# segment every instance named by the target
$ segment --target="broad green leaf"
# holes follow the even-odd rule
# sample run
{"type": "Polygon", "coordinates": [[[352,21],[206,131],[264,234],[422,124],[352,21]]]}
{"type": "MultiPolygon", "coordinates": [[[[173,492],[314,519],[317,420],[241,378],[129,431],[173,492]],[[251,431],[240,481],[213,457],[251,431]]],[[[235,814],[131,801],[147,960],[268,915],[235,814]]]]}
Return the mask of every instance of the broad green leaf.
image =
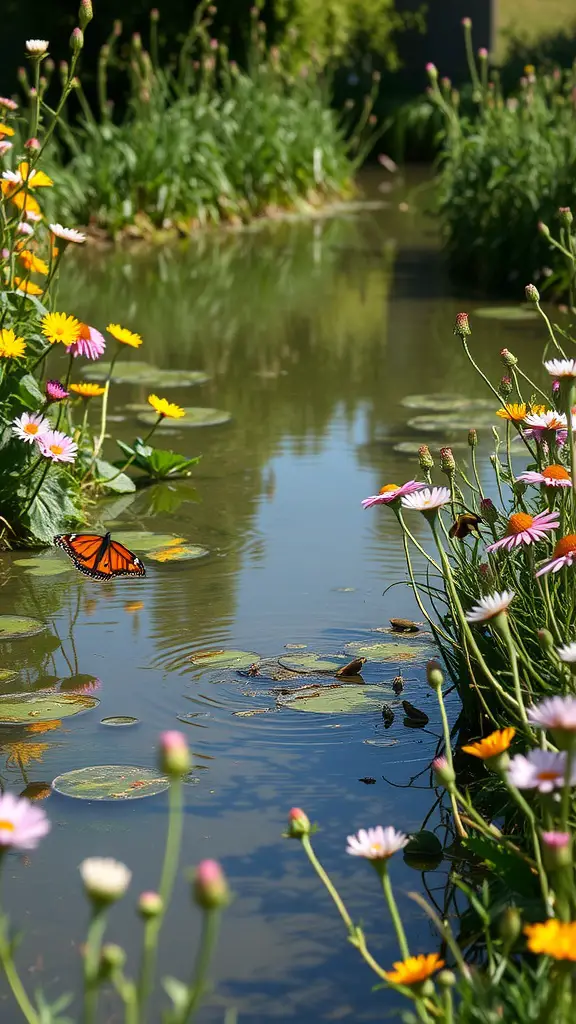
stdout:
{"type": "Polygon", "coordinates": [[[118,471],[118,468],[104,460],[97,459],[95,465],[101,484],[108,489],[116,493],[122,494],[134,492],[136,488],[133,480],[124,473],[118,471]]]}

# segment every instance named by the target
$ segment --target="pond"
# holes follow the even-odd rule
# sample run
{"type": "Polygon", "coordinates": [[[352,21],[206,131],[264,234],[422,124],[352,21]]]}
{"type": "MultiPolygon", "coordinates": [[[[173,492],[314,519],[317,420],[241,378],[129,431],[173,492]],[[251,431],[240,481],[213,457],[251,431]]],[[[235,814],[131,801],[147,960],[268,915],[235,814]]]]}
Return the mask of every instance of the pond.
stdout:
{"type": "MultiPolygon", "coordinates": [[[[438,715],[425,681],[426,642],[383,634],[390,617],[422,618],[407,587],[399,530],[385,509],[362,510],[360,501],[389,481],[401,483],[419,471],[408,442],[440,444],[442,436],[406,425],[426,412],[399,404],[404,396],[441,391],[477,397],[479,387],[451,334],[455,313],[480,305],[473,295],[451,296],[432,225],[423,219],[412,191],[379,192],[377,176],[368,182],[369,203],[332,217],[261,225],[247,232],[211,235],[164,252],[88,251],[62,284],[61,307],[100,327],[118,321],[141,333],[145,343],[136,356],[164,369],[204,371],[207,383],[167,391],[129,382],[113,389],[112,428],[127,442],[139,433],[138,408],[152,389],[183,405],[225,410],[229,421],[197,429],[173,427],[168,447],[202,459],[190,478],[115,497],[94,511],[94,524],[117,531],[154,531],[168,555],[158,562],[134,544],[147,566],[147,579],[102,585],[81,577],[60,554],[62,572],[50,576],[23,551],[1,556],[0,613],[32,616],[47,624],[44,633],[0,643],[0,668],[17,674],[2,681],[2,693],[52,689],[97,698],[101,703],[71,718],[52,711],[49,727],[39,718],[32,727],[0,726],[0,778],[14,792],[86,765],[154,765],[156,737],[163,729],[182,728],[193,747],[195,767],[186,790],[185,867],[207,856],[221,859],[236,897],[227,914],[214,973],[216,989],[200,1016],[205,1022],[222,1021],[227,1006],[252,1024],[282,1017],[300,1024],[323,1020],[378,1021],[395,1010],[394,996],[371,991],[373,978],[348,944],[327,896],[312,876],[298,845],[281,839],[289,807],[299,804],[321,828],[314,843],[385,966],[398,956],[372,871],[344,854],[347,833],[377,823],[417,831],[435,801],[428,768],[440,738],[438,715]],[[367,684],[383,683],[377,700],[348,714],[285,706],[271,691],[280,684],[263,673],[250,678],[236,670],[262,658],[298,659],[302,654],[353,655],[349,643],[399,645],[369,660],[362,673],[367,684]],[[429,714],[426,729],[408,728],[390,682],[400,671],[406,679],[403,697],[429,714]],[[173,561],[165,535],[208,550],[202,558],[173,561]],[[204,651],[246,651],[250,657],[230,666],[206,663],[204,651]],[[382,692],[396,712],[389,729],[381,716],[382,692]],[[138,722],[113,729],[103,718],[131,716],[138,722]]],[[[44,804],[54,824],[51,836],[31,859],[10,861],[5,886],[8,911],[28,931],[19,956],[26,973],[51,998],[75,985],[87,913],[76,868],[85,855],[114,855],[135,872],[129,896],[113,911],[110,937],[136,951],[135,897],[157,885],[166,817],[165,793],[127,804],[88,802],[54,794],[44,804]]],[[[183,874],[165,928],[160,973],[186,977],[197,940],[198,920],[183,874]]],[[[484,365],[495,368],[503,345],[538,351],[531,320],[473,319],[473,343],[484,365]]],[[[415,953],[437,950],[437,937],[407,893],[423,889],[423,877],[397,856],[392,871],[415,953]]],[[[424,880],[441,905],[449,867],[445,861],[424,880]]],[[[426,523],[419,518],[413,529],[426,544],[426,523]]],[[[18,1020],[5,1000],[2,1020],[18,1020]]],[[[104,1002],[102,1020],[118,1020],[104,1002]]]]}

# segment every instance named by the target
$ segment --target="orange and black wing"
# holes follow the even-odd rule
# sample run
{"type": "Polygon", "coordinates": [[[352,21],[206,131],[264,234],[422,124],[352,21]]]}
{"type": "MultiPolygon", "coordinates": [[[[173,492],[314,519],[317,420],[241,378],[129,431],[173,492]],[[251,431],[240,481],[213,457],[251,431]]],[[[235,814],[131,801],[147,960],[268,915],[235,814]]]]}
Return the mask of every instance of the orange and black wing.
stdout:
{"type": "Polygon", "coordinates": [[[77,569],[92,579],[104,581],[123,576],[146,576],[145,569],[141,560],[122,544],[112,541],[109,534],[104,536],[92,534],[71,534],[55,536],[54,542],[66,552],[73,561],[77,569]]]}

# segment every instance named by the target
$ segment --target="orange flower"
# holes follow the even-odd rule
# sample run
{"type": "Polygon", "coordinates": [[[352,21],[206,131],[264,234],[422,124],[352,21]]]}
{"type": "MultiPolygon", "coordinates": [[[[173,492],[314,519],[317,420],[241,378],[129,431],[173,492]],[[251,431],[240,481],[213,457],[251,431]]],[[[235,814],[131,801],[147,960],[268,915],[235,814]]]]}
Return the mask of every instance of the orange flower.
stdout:
{"type": "Polygon", "coordinates": [[[31,272],[47,275],[49,272],[48,264],[43,260],[35,255],[31,250],[25,249],[19,252],[18,257],[25,269],[31,272]]]}
{"type": "Polygon", "coordinates": [[[0,138],[6,136],[14,136],[14,129],[8,125],[4,123],[0,123],[0,138]]]}
{"type": "Polygon", "coordinates": [[[512,422],[521,422],[526,416],[528,412],[536,414],[540,414],[545,412],[545,406],[541,405],[529,406],[523,403],[508,403],[502,408],[496,410],[496,415],[501,418],[506,419],[512,422]]]}
{"type": "Polygon", "coordinates": [[[524,931],[528,938],[527,946],[532,953],[539,953],[560,960],[576,961],[576,922],[562,922],[555,919],[550,919],[545,922],[525,926],[524,931]]]}
{"type": "Polygon", "coordinates": [[[421,955],[421,954],[393,964],[394,971],[385,972],[387,980],[400,985],[410,985],[423,982],[439,969],[443,967],[445,962],[436,954],[421,955]]]}
{"type": "Polygon", "coordinates": [[[41,296],[43,293],[43,289],[31,281],[22,279],[15,276],[14,279],[14,283],[17,290],[26,294],[34,296],[41,296]]]}
{"type": "Polygon", "coordinates": [[[508,749],[514,737],[516,730],[512,727],[508,727],[502,730],[498,730],[494,732],[487,737],[477,742],[462,747],[463,751],[471,755],[479,758],[485,760],[498,756],[508,749]]]}

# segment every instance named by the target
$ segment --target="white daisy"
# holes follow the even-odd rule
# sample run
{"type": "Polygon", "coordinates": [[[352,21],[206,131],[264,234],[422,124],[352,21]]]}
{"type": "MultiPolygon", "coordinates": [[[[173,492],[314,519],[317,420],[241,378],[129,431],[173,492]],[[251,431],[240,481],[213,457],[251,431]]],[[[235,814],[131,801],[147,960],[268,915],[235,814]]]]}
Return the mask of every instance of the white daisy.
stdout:
{"type": "Polygon", "coordinates": [[[90,897],[100,902],[112,902],[121,898],[130,884],[132,874],[128,867],[122,863],[111,858],[92,857],[84,860],[79,867],[80,872],[86,891],[90,897]]]}
{"type": "Polygon", "coordinates": [[[480,598],[478,602],[466,615],[466,620],[471,623],[485,622],[499,614],[506,611],[515,596],[514,592],[505,591],[501,593],[496,593],[480,598]]]}
{"type": "Polygon", "coordinates": [[[86,235],[85,235],[73,228],[66,228],[59,224],[50,224],[49,227],[53,235],[65,241],[80,244],[86,242],[86,235]]]}
{"type": "Polygon", "coordinates": [[[544,366],[550,375],[556,378],[576,378],[576,359],[553,359],[544,363],[544,366]]]}
{"type": "MultiPolygon", "coordinates": [[[[535,749],[526,756],[517,754],[510,762],[508,769],[508,777],[510,782],[519,789],[536,789],[542,793],[551,793],[554,789],[563,788],[565,777],[567,757],[565,751],[557,752],[535,749]]],[[[573,766],[570,784],[575,784],[576,766],[573,766]]]]}
{"type": "Polygon", "coordinates": [[[391,826],[385,828],[379,826],[365,830],[361,828],[356,835],[347,836],[348,845],[346,851],[350,855],[362,857],[371,860],[386,860],[406,846],[409,840],[405,834],[397,831],[391,826]]]}
{"type": "Polygon", "coordinates": [[[558,658],[565,663],[576,663],[576,641],[557,649],[558,658]]]}
{"type": "Polygon", "coordinates": [[[35,413],[31,414],[24,412],[21,416],[14,419],[12,423],[12,432],[20,439],[26,442],[31,443],[38,440],[46,434],[51,428],[50,422],[45,418],[39,414],[35,413]]]}
{"type": "Polygon", "coordinates": [[[563,697],[557,696],[545,700],[538,705],[528,710],[528,718],[531,724],[544,729],[559,730],[566,732],[576,732],[576,696],[569,696],[563,697]]]}
{"type": "Polygon", "coordinates": [[[439,508],[451,501],[451,494],[449,489],[444,487],[434,487],[432,488],[425,488],[408,495],[403,496],[401,500],[402,506],[407,509],[425,512],[431,510],[439,508]]]}
{"type": "Polygon", "coordinates": [[[49,41],[40,39],[30,39],[26,41],[26,49],[29,55],[37,57],[43,55],[47,52],[49,45],[49,41]]]}

